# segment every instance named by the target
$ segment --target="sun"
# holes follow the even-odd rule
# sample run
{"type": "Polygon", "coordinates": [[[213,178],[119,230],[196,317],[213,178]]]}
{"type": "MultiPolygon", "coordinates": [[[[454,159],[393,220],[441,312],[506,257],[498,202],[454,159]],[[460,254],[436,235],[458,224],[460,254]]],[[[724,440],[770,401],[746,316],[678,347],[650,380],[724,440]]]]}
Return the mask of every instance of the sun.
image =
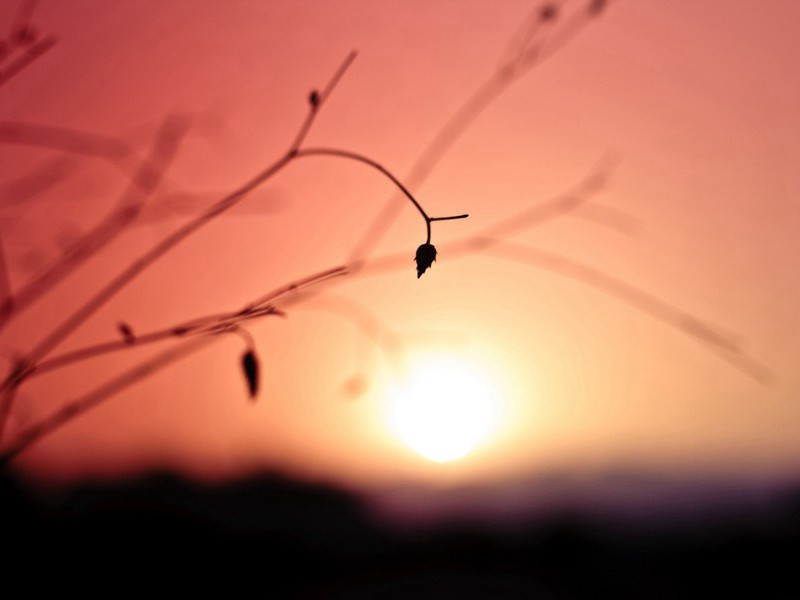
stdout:
{"type": "Polygon", "coordinates": [[[449,462],[462,458],[497,430],[501,418],[502,399],[488,374],[476,364],[462,359],[439,357],[420,361],[406,379],[392,388],[387,395],[388,404],[386,414],[390,427],[405,444],[429,460],[442,463],[449,462]]]}

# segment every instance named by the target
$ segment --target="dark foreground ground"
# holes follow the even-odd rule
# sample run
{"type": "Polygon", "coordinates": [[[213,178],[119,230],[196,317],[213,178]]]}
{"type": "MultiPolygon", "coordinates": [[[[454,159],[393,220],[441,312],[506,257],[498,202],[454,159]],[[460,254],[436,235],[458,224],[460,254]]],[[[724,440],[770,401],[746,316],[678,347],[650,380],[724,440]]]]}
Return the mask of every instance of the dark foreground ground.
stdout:
{"type": "Polygon", "coordinates": [[[330,488],[300,483],[271,474],[219,487],[207,487],[167,475],[153,475],[139,480],[35,493],[21,481],[8,476],[0,479],[0,504],[2,511],[3,587],[22,584],[23,595],[51,590],[94,591],[111,598],[129,592],[160,598],[167,594],[215,596],[252,595],[264,598],[664,598],[746,596],[764,598],[800,598],[800,486],[782,492],[767,504],[659,523],[637,518],[608,520],[559,510],[500,528],[486,523],[468,522],[412,531],[378,525],[352,496],[330,488]]]}

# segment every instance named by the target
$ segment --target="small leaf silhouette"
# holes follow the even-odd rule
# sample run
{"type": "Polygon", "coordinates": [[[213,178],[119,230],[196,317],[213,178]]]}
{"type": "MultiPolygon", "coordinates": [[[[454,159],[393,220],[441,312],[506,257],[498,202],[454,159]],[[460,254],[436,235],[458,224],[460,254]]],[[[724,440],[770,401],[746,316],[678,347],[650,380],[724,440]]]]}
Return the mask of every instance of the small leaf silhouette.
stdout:
{"type": "Polygon", "coordinates": [[[126,344],[132,345],[135,343],[136,339],[132,329],[128,324],[124,322],[120,322],[117,326],[118,330],[122,335],[124,340],[126,344]]]}
{"type": "Polygon", "coordinates": [[[309,95],[308,99],[311,106],[315,108],[318,107],[319,103],[319,94],[317,90],[312,90],[309,95]]]}
{"type": "Polygon", "coordinates": [[[417,277],[420,278],[423,273],[429,268],[436,259],[437,253],[435,246],[429,243],[426,243],[419,246],[417,250],[415,259],[417,267],[417,277]]]}
{"type": "Polygon", "coordinates": [[[259,363],[253,350],[249,350],[243,354],[241,361],[242,368],[247,384],[250,398],[255,399],[258,391],[259,381],[259,363]]]}

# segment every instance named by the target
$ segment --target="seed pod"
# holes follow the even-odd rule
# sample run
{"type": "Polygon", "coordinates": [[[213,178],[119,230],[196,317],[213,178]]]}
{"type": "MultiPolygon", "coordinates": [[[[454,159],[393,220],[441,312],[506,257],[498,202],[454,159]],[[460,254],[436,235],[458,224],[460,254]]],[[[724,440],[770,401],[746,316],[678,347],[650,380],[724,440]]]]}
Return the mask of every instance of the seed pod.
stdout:
{"type": "Polygon", "coordinates": [[[258,391],[259,377],[259,368],[258,361],[253,350],[248,350],[242,357],[241,362],[242,370],[247,383],[249,395],[251,399],[255,399],[258,391]]]}
{"type": "Polygon", "coordinates": [[[551,3],[548,3],[541,7],[539,15],[541,21],[552,21],[556,19],[558,15],[558,9],[556,5],[551,3]]]}
{"type": "Polygon", "coordinates": [[[592,0],[589,4],[588,11],[591,16],[599,16],[605,9],[607,4],[607,0],[592,0]]]}
{"type": "Polygon", "coordinates": [[[132,345],[136,342],[135,336],[132,329],[129,324],[123,322],[119,322],[117,326],[118,330],[122,336],[126,344],[132,345]]]}
{"type": "Polygon", "coordinates": [[[421,244],[417,249],[415,259],[417,267],[417,277],[419,278],[432,264],[436,260],[437,252],[435,246],[429,243],[421,244]]]}

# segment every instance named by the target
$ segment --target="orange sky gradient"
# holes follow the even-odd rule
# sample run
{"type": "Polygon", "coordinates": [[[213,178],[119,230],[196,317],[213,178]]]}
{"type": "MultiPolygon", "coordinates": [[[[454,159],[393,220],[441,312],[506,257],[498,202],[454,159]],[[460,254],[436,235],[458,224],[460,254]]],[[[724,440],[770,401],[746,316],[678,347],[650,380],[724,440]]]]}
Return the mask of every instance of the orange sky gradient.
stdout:
{"type": "MultiPolygon", "coordinates": [[[[425,224],[407,200],[373,255],[407,254],[406,267],[343,277],[316,296],[279,303],[287,319],[268,317],[249,324],[261,362],[262,387],[257,402],[250,402],[238,367],[244,340],[231,334],[113,398],[26,450],[13,462],[17,471],[41,480],[71,480],[166,468],[206,480],[225,479],[266,467],[355,487],[413,484],[500,484],[555,470],[590,472],[619,467],[673,473],[797,474],[800,449],[800,203],[800,81],[798,74],[800,4],[791,0],[678,2],[618,0],[560,50],[505,89],[465,131],[426,181],[412,190],[431,216],[470,213],[467,220],[432,223],[440,258],[417,280],[413,252],[425,239],[425,224]],[[431,463],[401,443],[383,417],[392,377],[434,357],[461,359],[490,373],[504,413],[502,426],[465,458],[448,464],[431,463]],[[769,369],[768,383],[759,382],[691,336],[586,282],[525,263],[521,246],[448,255],[447,245],[577,186],[587,176],[608,166],[609,182],[586,205],[508,238],[516,243],[568,257],[618,279],[733,335],[745,355],[769,369]],[[355,374],[364,377],[365,393],[353,400],[342,386],[355,374]]],[[[54,126],[113,136],[145,155],[163,118],[172,112],[190,116],[192,125],[140,221],[0,333],[5,358],[28,351],[87,296],[150,246],[285,152],[306,114],[309,90],[322,87],[352,48],[359,55],[321,110],[305,144],[355,151],[376,160],[403,180],[433,135],[494,71],[538,3],[515,1],[119,2],[42,0],[31,20],[40,35],[55,34],[58,44],[0,88],[0,121],[54,126]]],[[[243,306],[271,289],[343,262],[394,192],[391,182],[363,164],[331,157],[309,157],[293,162],[228,213],[201,229],[143,273],[53,352],[119,338],[115,325],[123,320],[139,333],[243,306]]],[[[0,230],[12,288],[17,289],[108,213],[130,181],[108,160],[7,142],[0,148],[0,230]],[[59,182],[20,201],[21,178],[50,161],[65,165],[59,182]]],[[[32,379],[22,387],[3,445],[56,408],[168,345],[133,349],[32,379]]],[[[0,5],[0,25],[13,23],[17,3],[0,5]]],[[[563,3],[564,17],[586,5],[575,0],[563,3]]]]}

